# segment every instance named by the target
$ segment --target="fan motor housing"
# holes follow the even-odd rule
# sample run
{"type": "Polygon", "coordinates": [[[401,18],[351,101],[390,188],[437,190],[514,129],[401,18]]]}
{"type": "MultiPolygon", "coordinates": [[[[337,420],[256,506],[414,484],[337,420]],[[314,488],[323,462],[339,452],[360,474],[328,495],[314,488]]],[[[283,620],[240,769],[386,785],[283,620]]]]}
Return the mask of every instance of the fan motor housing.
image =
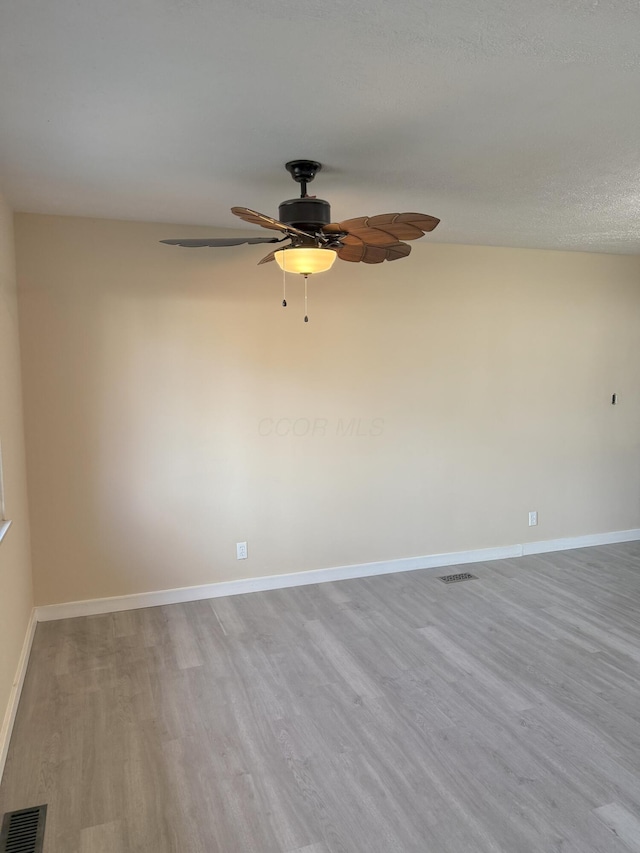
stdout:
{"type": "Polygon", "coordinates": [[[287,225],[291,225],[304,231],[315,231],[330,223],[331,219],[330,205],[327,201],[316,198],[297,198],[283,201],[279,206],[279,220],[287,225]]]}

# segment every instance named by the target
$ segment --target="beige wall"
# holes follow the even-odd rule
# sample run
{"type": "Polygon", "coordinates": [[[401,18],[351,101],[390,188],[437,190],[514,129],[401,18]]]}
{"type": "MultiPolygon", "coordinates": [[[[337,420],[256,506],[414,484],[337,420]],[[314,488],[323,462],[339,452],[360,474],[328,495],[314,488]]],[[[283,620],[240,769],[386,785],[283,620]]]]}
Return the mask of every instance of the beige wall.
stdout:
{"type": "Polygon", "coordinates": [[[161,238],[209,231],[151,224],[23,215],[16,218],[36,599],[40,604],[145,591],[262,575],[640,527],[640,258],[443,245],[422,242],[408,259],[376,267],[341,263],[310,284],[310,324],[302,324],[301,281],[289,281],[287,310],[281,309],[281,274],[275,265],[255,267],[263,247],[193,251],[159,245],[161,238]],[[235,560],[235,542],[249,542],[249,560],[235,560]],[[528,528],[527,512],[539,511],[539,527],[528,528]],[[352,419],[360,422],[355,434],[341,434],[352,419]]]}
{"type": "Polygon", "coordinates": [[[33,602],[32,593],[23,426],[16,286],[12,217],[12,212],[0,195],[0,435],[4,466],[6,513],[13,523],[0,544],[0,726],[4,718],[23,643],[33,602]]]}

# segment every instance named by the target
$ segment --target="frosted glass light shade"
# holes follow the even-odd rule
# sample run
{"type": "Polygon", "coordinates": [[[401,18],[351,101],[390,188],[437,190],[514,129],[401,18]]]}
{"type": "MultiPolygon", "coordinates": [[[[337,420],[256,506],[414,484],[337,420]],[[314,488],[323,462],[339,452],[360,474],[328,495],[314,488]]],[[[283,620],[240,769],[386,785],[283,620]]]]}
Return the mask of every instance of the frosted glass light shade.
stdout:
{"type": "Polygon", "coordinates": [[[275,252],[275,260],[283,271],[306,275],[328,271],[336,260],[336,252],[330,249],[299,247],[297,248],[282,249],[275,252]]]}

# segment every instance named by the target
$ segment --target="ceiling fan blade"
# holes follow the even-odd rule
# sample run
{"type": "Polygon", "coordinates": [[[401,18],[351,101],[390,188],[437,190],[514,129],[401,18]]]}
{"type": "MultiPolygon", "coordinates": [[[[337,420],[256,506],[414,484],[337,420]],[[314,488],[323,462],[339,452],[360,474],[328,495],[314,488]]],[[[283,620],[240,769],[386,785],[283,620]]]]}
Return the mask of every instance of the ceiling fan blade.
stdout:
{"type": "MultiPolygon", "coordinates": [[[[355,226],[351,226],[348,221],[340,224],[345,225],[344,230],[350,235],[355,236],[360,239],[363,243],[374,246],[385,246],[397,242],[398,238],[384,231],[369,227],[365,224],[359,224],[355,226]]],[[[422,236],[422,231],[419,235],[422,236]]]]}
{"type": "Polygon", "coordinates": [[[223,247],[247,244],[274,243],[281,242],[286,238],[264,237],[261,236],[257,237],[233,238],[188,239],[171,239],[159,241],[168,245],[174,245],[193,248],[196,247],[223,247]]]}
{"type": "Polygon", "coordinates": [[[345,233],[347,230],[345,226],[350,224],[364,226],[368,218],[369,217],[360,217],[356,219],[346,220],[341,223],[333,223],[323,226],[322,230],[326,233],[345,233]]]}
{"type": "Polygon", "coordinates": [[[403,242],[397,242],[384,246],[379,246],[367,244],[361,241],[356,237],[350,235],[344,239],[344,246],[337,253],[340,259],[350,262],[361,262],[373,264],[396,260],[407,256],[411,251],[411,247],[403,242]]]}
{"type": "Polygon", "coordinates": [[[309,238],[309,234],[292,226],[286,224],[253,210],[243,207],[234,207],[230,209],[232,213],[245,221],[258,225],[268,229],[281,231],[299,236],[305,238],[309,238]]]}
{"type": "Polygon", "coordinates": [[[324,227],[323,231],[328,234],[341,232],[356,236],[366,244],[374,246],[385,246],[392,245],[398,241],[418,239],[423,236],[425,232],[433,230],[439,222],[437,218],[417,213],[394,213],[368,217],[361,217],[330,224],[324,227]]]}
{"type": "Polygon", "coordinates": [[[277,251],[278,250],[274,250],[262,258],[258,263],[258,265],[261,265],[275,260],[275,251],[277,251]]]}
{"type": "MultiPolygon", "coordinates": [[[[396,213],[392,214],[383,214],[372,217],[369,217],[368,226],[376,228],[381,228],[393,234],[405,227],[422,231],[424,233],[434,230],[440,221],[438,218],[424,214],[416,213],[396,213]]],[[[399,237],[399,239],[417,239],[414,237],[399,237]]]]}
{"type": "Polygon", "coordinates": [[[360,243],[361,244],[354,244],[344,245],[342,249],[338,250],[337,254],[340,259],[350,262],[359,262],[363,261],[366,248],[364,244],[360,243]]]}
{"type": "Polygon", "coordinates": [[[401,241],[397,243],[386,247],[385,246],[387,254],[386,261],[393,261],[408,256],[411,252],[412,247],[401,241]]]}

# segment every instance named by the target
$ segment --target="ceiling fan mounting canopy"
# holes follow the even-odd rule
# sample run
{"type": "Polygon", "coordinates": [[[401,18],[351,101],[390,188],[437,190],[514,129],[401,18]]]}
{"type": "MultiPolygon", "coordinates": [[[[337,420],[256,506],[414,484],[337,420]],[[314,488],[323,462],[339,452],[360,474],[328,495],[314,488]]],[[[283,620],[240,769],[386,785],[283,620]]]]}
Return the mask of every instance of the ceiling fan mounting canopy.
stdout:
{"type": "Polygon", "coordinates": [[[289,172],[295,181],[306,184],[313,180],[317,172],[322,169],[322,165],[318,161],[302,160],[293,160],[286,163],[285,167],[289,172]]]}

